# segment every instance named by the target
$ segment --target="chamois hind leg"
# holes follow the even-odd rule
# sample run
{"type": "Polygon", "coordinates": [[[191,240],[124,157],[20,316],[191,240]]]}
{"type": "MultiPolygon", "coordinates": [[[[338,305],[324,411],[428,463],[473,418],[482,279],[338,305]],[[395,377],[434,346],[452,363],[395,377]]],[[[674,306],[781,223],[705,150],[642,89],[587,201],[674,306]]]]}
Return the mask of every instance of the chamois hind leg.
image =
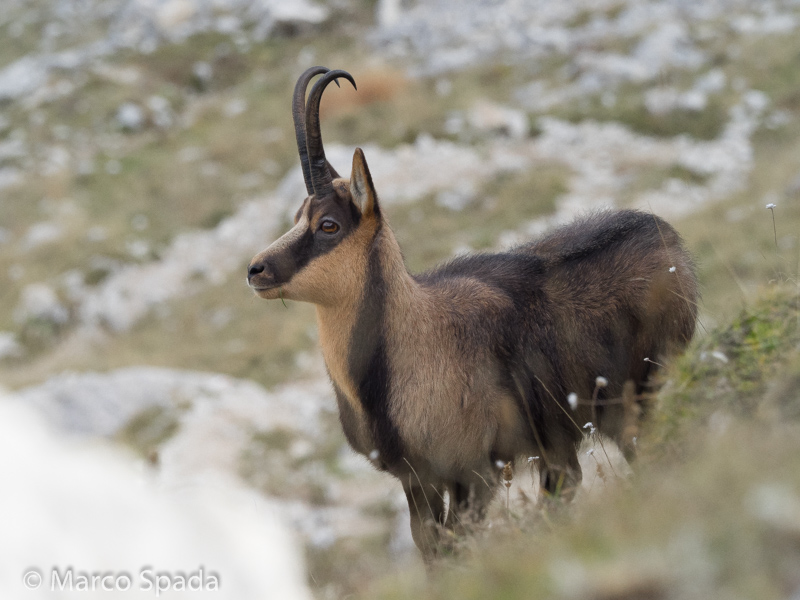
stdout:
{"type": "Polygon", "coordinates": [[[582,481],[582,471],[578,459],[577,447],[569,443],[568,447],[550,449],[547,453],[547,461],[543,460],[539,470],[540,482],[540,493],[547,497],[560,498],[566,501],[572,501],[582,481]]]}
{"type": "Polygon", "coordinates": [[[422,554],[426,562],[433,560],[441,549],[441,528],[444,524],[445,515],[444,488],[440,489],[434,485],[426,485],[418,481],[402,483],[409,507],[412,538],[422,554]]]}

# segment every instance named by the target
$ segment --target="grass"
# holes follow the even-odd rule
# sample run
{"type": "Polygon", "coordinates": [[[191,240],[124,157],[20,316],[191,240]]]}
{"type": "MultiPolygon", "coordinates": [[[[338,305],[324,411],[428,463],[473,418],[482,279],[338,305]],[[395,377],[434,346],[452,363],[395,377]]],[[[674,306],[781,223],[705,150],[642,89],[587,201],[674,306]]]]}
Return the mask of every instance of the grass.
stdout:
{"type": "Polygon", "coordinates": [[[611,486],[571,507],[547,504],[536,508],[518,508],[495,519],[491,527],[474,531],[458,556],[443,560],[426,576],[419,567],[406,567],[356,585],[353,593],[360,598],[554,598],[726,598],[736,594],[767,599],[784,598],[800,585],[797,575],[800,562],[800,406],[800,360],[797,290],[780,287],[768,290],[761,300],[729,323],[699,341],[667,373],[669,381],[640,444],[641,452],[633,477],[624,485],[611,486]],[[727,364],[707,355],[713,348],[726,352],[727,364]]]}
{"type": "Polygon", "coordinates": [[[653,114],[645,106],[642,87],[631,84],[626,84],[619,87],[615,95],[615,102],[609,106],[605,105],[600,95],[573,101],[555,109],[553,115],[572,122],[578,122],[589,119],[600,121],[615,121],[623,124],[639,134],[660,137],[673,137],[682,133],[697,139],[706,140],[715,139],[721,134],[728,119],[727,111],[730,106],[729,102],[716,95],[709,97],[707,106],[702,111],[696,111],[678,108],[662,114],[653,114]]]}

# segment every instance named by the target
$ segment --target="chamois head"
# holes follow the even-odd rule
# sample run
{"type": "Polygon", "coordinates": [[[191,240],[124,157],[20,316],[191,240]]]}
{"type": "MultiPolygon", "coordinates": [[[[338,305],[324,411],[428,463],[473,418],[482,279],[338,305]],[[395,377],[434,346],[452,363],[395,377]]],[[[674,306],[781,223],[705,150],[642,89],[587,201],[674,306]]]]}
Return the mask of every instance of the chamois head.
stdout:
{"type": "Polygon", "coordinates": [[[381,215],[370,173],[362,150],[358,147],[354,153],[350,180],[342,179],[326,159],[320,133],[319,108],[322,93],[329,83],[343,77],[355,87],[355,81],[348,72],[340,70],[331,71],[324,67],[311,67],[300,76],[294,90],[292,109],[299,154],[308,195],[296,214],[294,227],[252,259],[248,268],[247,282],[256,294],[265,299],[284,298],[331,305],[349,296],[364,269],[369,245],[380,227],[381,215]],[[305,93],[309,81],[318,74],[324,74],[313,86],[306,106],[305,93]]]}

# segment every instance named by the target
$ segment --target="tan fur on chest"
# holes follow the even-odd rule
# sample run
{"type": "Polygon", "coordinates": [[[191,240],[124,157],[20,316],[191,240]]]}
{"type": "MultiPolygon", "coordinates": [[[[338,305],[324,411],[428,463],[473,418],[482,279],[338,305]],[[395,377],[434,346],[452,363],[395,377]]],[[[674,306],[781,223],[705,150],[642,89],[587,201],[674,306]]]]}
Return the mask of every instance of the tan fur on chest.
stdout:
{"type": "MultiPolygon", "coordinates": [[[[426,449],[428,459],[434,456],[440,470],[461,469],[485,456],[495,443],[499,429],[514,421],[509,413],[516,411],[514,404],[500,389],[495,378],[494,360],[488,348],[459,338],[458,323],[480,318],[508,308],[510,300],[489,287],[465,278],[443,289],[429,290],[411,287],[407,299],[425,308],[416,312],[413,321],[401,316],[408,313],[392,299],[387,307],[387,323],[392,341],[388,354],[390,371],[394,389],[403,390],[402,396],[390,398],[392,416],[400,428],[402,438],[408,447],[426,449]]],[[[403,294],[390,294],[391,299],[402,298],[403,294]]]]}

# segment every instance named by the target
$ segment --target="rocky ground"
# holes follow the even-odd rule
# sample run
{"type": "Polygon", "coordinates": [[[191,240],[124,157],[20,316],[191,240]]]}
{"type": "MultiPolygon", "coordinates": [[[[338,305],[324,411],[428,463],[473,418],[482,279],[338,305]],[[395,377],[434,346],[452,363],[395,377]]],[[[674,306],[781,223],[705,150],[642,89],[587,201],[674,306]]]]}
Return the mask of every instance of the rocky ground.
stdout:
{"type": "Polygon", "coordinates": [[[62,432],[101,438],[132,448],[158,479],[174,483],[214,473],[234,478],[268,498],[308,545],[313,586],[320,597],[339,597],[352,582],[326,572],[325,565],[369,547],[392,564],[414,559],[400,489],[346,448],[315,340],[313,311],[302,305],[281,306],[254,300],[242,282],[246,261],[285,229],[304,194],[288,108],[293,81],[304,68],[319,63],[352,71],[360,91],[328,91],[323,107],[323,130],[331,163],[346,172],[355,146],[363,147],[382,200],[414,271],[468,250],[508,247],[586,211],[606,206],[630,206],[655,212],[674,222],[697,257],[704,291],[701,322],[711,328],[768,279],[797,273],[800,178],[800,6],[796,1],[490,1],[328,0],[10,0],[0,19],[0,378],[10,397],[37,408],[62,432]],[[777,204],[775,230],[767,204],[777,204]]]}

